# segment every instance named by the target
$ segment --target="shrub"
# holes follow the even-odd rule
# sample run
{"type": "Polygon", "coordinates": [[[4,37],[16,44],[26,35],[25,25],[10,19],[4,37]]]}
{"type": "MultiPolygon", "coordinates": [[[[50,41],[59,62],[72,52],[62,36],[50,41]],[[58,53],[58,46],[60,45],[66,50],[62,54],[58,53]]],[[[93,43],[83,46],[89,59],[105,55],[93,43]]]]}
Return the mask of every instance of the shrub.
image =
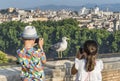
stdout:
{"type": "Polygon", "coordinates": [[[0,64],[4,63],[8,63],[8,59],[6,54],[4,52],[0,51],[0,64]]]}

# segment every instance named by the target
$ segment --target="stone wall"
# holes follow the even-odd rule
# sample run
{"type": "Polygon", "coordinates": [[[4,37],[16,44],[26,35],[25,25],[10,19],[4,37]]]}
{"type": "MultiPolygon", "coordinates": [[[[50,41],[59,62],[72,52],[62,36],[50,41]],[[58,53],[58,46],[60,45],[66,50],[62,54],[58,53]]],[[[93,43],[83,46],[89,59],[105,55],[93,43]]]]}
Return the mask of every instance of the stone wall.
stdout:
{"type": "Polygon", "coordinates": [[[102,71],[102,75],[103,81],[120,81],[120,57],[115,57],[117,58],[107,58],[103,59],[104,63],[104,70],[102,71]]]}
{"type": "Polygon", "coordinates": [[[117,70],[107,70],[102,72],[103,81],[120,81],[120,69],[115,69],[117,70]]]}
{"type": "MultiPolygon", "coordinates": [[[[46,81],[73,81],[75,80],[75,76],[71,75],[70,72],[72,66],[74,62],[75,61],[63,60],[59,60],[57,61],[48,61],[45,66],[46,81]]],[[[120,81],[119,78],[120,80],[120,59],[119,57],[116,57],[112,58],[102,58],[102,59],[104,63],[104,70],[102,72],[103,81],[120,81]]],[[[13,67],[8,67],[0,68],[0,81],[20,81],[20,67],[15,67],[15,66],[13,67]]]]}
{"type": "MultiPolygon", "coordinates": [[[[70,72],[72,65],[74,62],[73,61],[65,60],[60,60],[62,61],[58,61],[52,62],[52,61],[47,63],[47,66],[51,68],[54,68],[52,72],[52,76],[53,74],[52,79],[53,80],[47,80],[50,81],[74,81],[75,79],[75,74],[74,76],[70,74],[70,72]]],[[[104,68],[102,72],[102,75],[103,81],[120,81],[120,57],[116,57],[112,58],[102,58],[102,59],[104,63],[104,68]]]]}

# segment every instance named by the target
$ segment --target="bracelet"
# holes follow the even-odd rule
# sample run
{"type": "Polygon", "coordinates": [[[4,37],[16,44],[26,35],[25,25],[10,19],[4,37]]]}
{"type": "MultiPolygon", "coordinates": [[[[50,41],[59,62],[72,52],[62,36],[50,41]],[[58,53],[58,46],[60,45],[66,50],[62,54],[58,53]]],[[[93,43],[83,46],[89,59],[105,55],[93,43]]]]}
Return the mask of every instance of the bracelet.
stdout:
{"type": "Polygon", "coordinates": [[[44,52],[44,50],[42,49],[38,49],[39,52],[44,52]]]}
{"type": "Polygon", "coordinates": [[[41,56],[41,60],[45,60],[45,56],[41,56]]]}

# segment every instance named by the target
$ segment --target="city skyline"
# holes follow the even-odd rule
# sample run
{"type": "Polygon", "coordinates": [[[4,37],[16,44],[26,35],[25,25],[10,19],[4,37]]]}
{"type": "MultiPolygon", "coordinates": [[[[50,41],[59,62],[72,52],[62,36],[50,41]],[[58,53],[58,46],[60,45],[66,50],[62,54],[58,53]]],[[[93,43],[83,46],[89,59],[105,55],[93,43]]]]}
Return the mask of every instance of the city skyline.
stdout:
{"type": "Polygon", "coordinates": [[[8,8],[8,7],[23,8],[28,8],[40,6],[45,5],[61,5],[74,6],[78,6],[88,4],[97,4],[95,5],[104,4],[113,4],[120,3],[120,0],[114,0],[116,1],[110,0],[105,0],[107,1],[103,0],[88,0],[90,1],[86,0],[58,0],[60,1],[56,0],[50,0],[52,1],[43,0],[36,0],[32,1],[28,0],[18,0],[20,1],[16,0],[6,0],[8,1],[4,0],[5,1],[1,0],[0,3],[0,9],[8,8]]]}

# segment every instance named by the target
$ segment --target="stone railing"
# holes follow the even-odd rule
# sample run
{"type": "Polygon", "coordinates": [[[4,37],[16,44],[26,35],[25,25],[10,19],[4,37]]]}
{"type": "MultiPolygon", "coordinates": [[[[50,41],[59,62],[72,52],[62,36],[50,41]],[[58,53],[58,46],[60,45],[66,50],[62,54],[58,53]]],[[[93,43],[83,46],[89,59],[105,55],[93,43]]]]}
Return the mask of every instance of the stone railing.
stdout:
{"type": "MultiPolygon", "coordinates": [[[[75,61],[65,60],[58,60],[54,61],[48,61],[45,66],[46,81],[73,81],[75,80],[75,76],[71,75],[71,68],[74,62],[75,61]]],[[[120,57],[116,57],[112,58],[112,57],[110,58],[102,58],[102,59],[104,63],[104,70],[102,72],[103,81],[120,81],[119,78],[120,80],[120,57]]],[[[10,67],[1,67],[0,70],[0,81],[20,81],[20,67],[16,66],[12,67],[14,66],[10,67]]]]}

